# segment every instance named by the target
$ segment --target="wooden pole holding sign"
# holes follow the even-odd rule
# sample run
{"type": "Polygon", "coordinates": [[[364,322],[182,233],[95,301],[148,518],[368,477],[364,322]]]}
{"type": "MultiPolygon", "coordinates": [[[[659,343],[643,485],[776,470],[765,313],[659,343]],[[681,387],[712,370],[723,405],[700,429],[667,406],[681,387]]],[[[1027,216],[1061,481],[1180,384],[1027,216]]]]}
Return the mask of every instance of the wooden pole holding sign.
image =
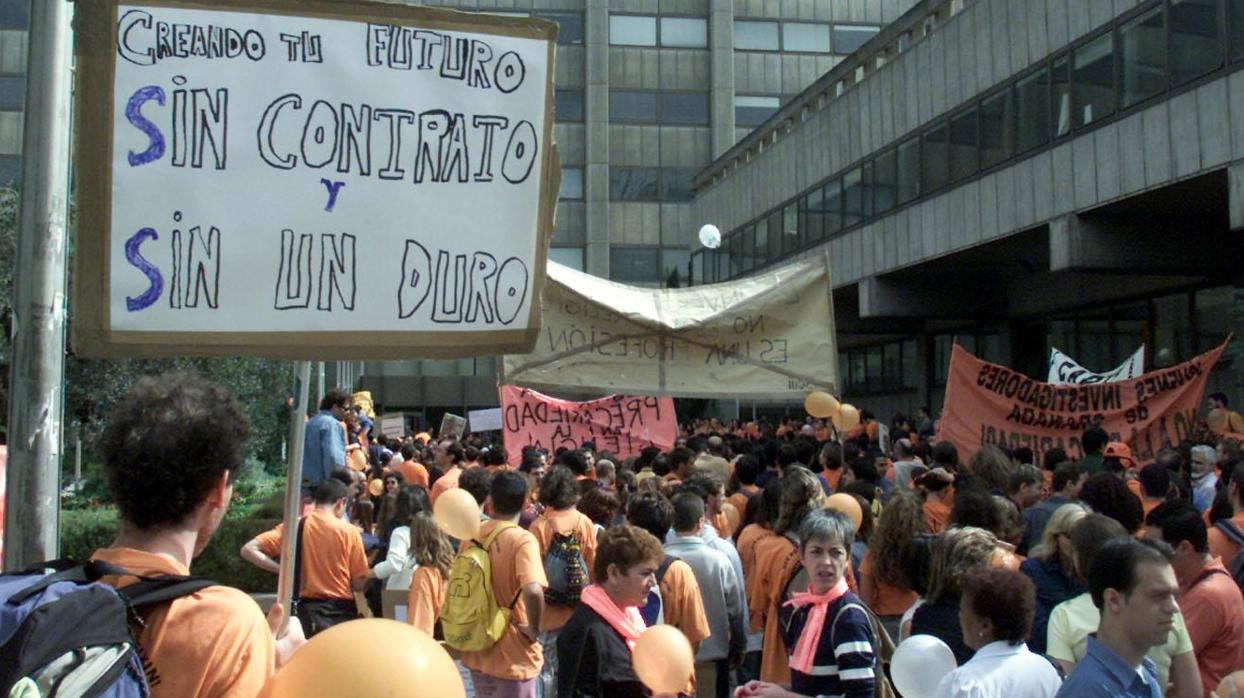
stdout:
{"type": "Polygon", "coordinates": [[[13,571],[59,557],[59,492],[62,451],[61,441],[65,323],[65,284],[68,202],[70,126],[70,21],[73,4],[60,0],[31,3],[23,154],[24,158],[14,300],[13,345],[8,422],[9,457],[6,475],[7,507],[3,524],[5,570],[13,571]]]}
{"type": "Polygon", "coordinates": [[[289,444],[283,523],[283,535],[278,582],[278,600],[284,612],[278,635],[284,634],[292,611],[291,601],[295,592],[293,585],[297,527],[301,512],[301,490],[303,454],[305,445],[305,420],[311,370],[311,361],[298,361],[297,366],[297,381],[295,403],[290,407],[289,444]]]}

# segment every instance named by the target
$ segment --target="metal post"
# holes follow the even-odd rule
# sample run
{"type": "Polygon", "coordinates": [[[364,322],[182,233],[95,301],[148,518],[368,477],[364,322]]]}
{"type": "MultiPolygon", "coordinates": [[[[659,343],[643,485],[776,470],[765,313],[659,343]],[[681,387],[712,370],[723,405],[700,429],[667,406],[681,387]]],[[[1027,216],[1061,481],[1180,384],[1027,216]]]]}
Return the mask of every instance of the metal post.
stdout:
{"type": "Polygon", "coordinates": [[[318,406],[324,396],[326,391],[325,382],[325,363],[321,361],[316,363],[316,405],[318,406]]]}
{"type": "Polygon", "coordinates": [[[23,168],[13,315],[13,354],[10,378],[8,426],[7,505],[4,526],[4,567],[12,572],[39,562],[59,557],[59,489],[62,451],[62,382],[64,359],[65,283],[70,143],[71,3],[64,0],[35,0],[31,1],[23,148],[23,168]]]}
{"type": "Polygon", "coordinates": [[[287,464],[287,476],[284,508],[282,548],[277,591],[278,601],[284,610],[279,634],[284,634],[291,610],[290,603],[293,596],[293,577],[297,527],[301,512],[302,465],[304,451],[306,406],[309,396],[311,361],[298,361],[297,369],[296,399],[290,410],[288,441],[290,445],[287,464]]]}

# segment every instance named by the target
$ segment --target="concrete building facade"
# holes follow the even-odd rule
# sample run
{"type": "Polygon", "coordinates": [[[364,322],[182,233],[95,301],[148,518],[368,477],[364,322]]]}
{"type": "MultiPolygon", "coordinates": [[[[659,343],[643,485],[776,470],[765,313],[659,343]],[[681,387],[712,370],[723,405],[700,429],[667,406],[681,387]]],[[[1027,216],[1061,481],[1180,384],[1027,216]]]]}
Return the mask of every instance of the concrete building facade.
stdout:
{"type": "MultiPolygon", "coordinates": [[[[940,406],[952,340],[991,360],[1043,378],[1050,346],[1064,350],[1093,370],[1107,371],[1145,343],[1147,368],[1171,365],[1210,348],[1244,327],[1244,69],[1244,0],[925,0],[912,8],[846,61],[836,66],[699,174],[692,214],[723,229],[721,248],[693,252],[692,282],[718,282],[827,250],[831,259],[844,395],[884,417],[922,405],[940,406]]],[[[1243,401],[1240,348],[1232,346],[1210,378],[1210,389],[1243,401]]]]}

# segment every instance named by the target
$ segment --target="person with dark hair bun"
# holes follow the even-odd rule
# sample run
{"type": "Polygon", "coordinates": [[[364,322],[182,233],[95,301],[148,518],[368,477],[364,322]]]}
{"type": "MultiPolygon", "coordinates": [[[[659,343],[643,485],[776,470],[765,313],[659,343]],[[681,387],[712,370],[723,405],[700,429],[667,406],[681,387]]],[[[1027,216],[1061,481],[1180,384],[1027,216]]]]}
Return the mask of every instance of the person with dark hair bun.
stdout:
{"type": "Polygon", "coordinates": [[[1058,690],[1061,682],[1052,664],[1042,656],[1029,651],[1025,643],[1031,631],[1035,604],[1035,595],[1033,583],[1022,573],[996,567],[978,567],[965,574],[961,581],[960,621],[964,642],[976,652],[970,660],[943,678],[934,692],[935,698],[971,698],[977,696],[996,696],[1008,698],[1052,698],[1058,690]]]}

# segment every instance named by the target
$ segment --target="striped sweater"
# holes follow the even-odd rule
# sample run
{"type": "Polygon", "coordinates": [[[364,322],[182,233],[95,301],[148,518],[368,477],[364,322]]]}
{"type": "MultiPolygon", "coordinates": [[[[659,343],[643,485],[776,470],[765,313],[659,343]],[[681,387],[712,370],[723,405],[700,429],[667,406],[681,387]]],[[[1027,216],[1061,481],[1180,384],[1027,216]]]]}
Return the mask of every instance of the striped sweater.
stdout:
{"type": "MultiPolygon", "coordinates": [[[[863,609],[863,602],[853,593],[849,592],[827,609],[827,626],[822,632],[820,642],[815,651],[812,671],[806,674],[791,669],[791,686],[794,693],[825,698],[873,698],[875,692],[874,671],[875,656],[873,635],[867,614],[863,609]]],[[[789,655],[804,630],[810,607],[796,608],[785,606],[781,607],[782,635],[789,655]]]]}

